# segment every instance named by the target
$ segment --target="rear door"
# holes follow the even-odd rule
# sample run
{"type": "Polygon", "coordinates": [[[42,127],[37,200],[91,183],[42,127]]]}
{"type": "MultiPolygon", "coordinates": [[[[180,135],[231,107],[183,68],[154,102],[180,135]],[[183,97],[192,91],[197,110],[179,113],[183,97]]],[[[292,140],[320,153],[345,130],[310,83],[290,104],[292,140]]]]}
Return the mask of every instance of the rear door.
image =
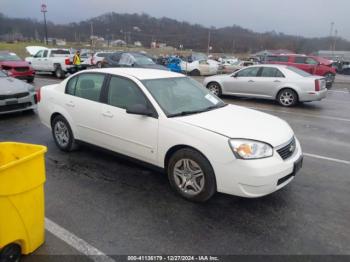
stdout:
{"type": "Polygon", "coordinates": [[[303,56],[295,56],[293,66],[294,66],[311,74],[315,74],[318,64],[318,62],[314,59],[309,57],[303,56]]]}
{"type": "Polygon", "coordinates": [[[253,66],[255,67],[249,67],[241,70],[235,73],[229,78],[226,79],[223,84],[224,84],[224,89],[225,89],[227,93],[235,95],[244,96],[251,96],[252,94],[252,90],[255,87],[256,83],[259,79],[258,74],[261,68],[262,67],[253,66]]]}
{"type": "Polygon", "coordinates": [[[83,73],[71,78],[67,84],[66,89],[66,95],[64,99],[64,107],[69,114],[75,124],[79,139],[92,144],[98,145],[102,144],[103,134],[100,123],[100,117],[102,108],[102,104],[100,102],[102,90],[106,75],[102,73],[83,73]]]}
{"type": "Polygon", "coordinates": [[[130,79],[124,77],[113,75],[110,78],[105,99],[106,100],[102,110],[100,125],[104,132],[104,136],[103,140],[105,145],[110,149],[137,159],[155,164],[157,157],[158,123],[158,118],[149,116],[144,116],[126,113],[126,108],[131,105],[142,104],[154,110],[152,106],[138,85],[130,79]]]}
{"type": "Polygon", "coordinates": [[[259,78],[256,82],[254,88],[250,91],[258,96],[264,98],[274,98],[276,91],[285,81],[285,77],[283,73],[277,68],[273,67],[262,67],[259,73],[259,78]]]}

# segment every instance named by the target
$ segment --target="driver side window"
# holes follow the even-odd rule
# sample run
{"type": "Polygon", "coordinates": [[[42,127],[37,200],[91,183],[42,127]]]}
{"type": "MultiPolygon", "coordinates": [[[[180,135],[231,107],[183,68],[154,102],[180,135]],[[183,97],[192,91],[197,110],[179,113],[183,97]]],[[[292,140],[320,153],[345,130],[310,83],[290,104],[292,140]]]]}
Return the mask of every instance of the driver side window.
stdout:
{"type": "Polygon", "coordinates": [[[260,69],[260,67],[250,67],[252,68],[247,68],[240,71],[236,74],[236,77],[257,77],[257,75],[260,69]]]}
{"type": "Polygon", "coordinates": [[[124,78],[112,76],[110,80],[108,94],[108,103],[109,105],[125,109],[129,106],[138,104],[142,104],[147,106],[148,104],[144,95],[137,85],[132,81],[124,78]]]}
{"type": "Polygon", "coordinates": [[[41,58],[43,54],[44,50],[41,50],[37,52],[34,56],[36,58],[41,58]]]}

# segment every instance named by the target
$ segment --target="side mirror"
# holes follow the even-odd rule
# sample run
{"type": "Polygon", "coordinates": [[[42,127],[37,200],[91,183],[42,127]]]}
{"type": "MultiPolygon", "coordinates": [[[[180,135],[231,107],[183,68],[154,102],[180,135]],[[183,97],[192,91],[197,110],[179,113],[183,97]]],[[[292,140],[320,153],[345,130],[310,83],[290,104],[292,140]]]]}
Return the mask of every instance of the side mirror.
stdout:
{"type": "Polygon", "coordinates": [[[126,108],[126,112],[129,114],[141,115],[146,116],[153,116],[154,114],[155,113],[146,106],[147,105],[141,104],[133,104],[135,105],[131,105],[126,108]]]}
{"type": "Polygon", "coordinates": [[[235,73],[234,73],[230,76],[236,78],[237,78],[237,74],[235,73]]]}

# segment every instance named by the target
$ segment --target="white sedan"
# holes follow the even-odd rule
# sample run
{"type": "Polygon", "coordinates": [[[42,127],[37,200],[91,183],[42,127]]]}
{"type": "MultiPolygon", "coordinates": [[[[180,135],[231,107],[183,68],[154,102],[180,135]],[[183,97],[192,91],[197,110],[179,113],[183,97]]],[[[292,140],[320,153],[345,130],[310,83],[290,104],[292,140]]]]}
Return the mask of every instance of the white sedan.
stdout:
{"type": "Polygon", "coordinates": [[[257,65],[247,67],[229,75],[220,75],[209,77],[204,79],[204,85],[214,94],[218,96],[225,95],[231,95],[244,97],[270,99],[271,100],[277,100],[280,105],[288,107],[296,105],[299,102],[319,101],[326,97],[327,93],[326,83],[325,79],[319,76],[313,76],[306,72],[291,66],[277,65],[257,65]]]}
{"type": "Polygon", "coordinates": [[[285,186],[292,180],[302,165],[302,149],[290,126],[284,121],[274,116],[242,107],[226,104],[196,81],[182,75],[168,71],[149,69],[121,68],[87,70],[73,75],[59,84],[45,86],[40,89],[38,110],[41,121],[52,130],[53,140],[62,151],[72,151],[80,140],[85,142],[110,150],[164,169],[174,190],[187,199],[195,201],[204,201],[209,199],[216,191],[244,197],[260,197],[271,193],[285,186]]]}
{"type": "Polygon", "coordinates": [[[192,76],[203,76],[214,75],[218,73],[219,68],[219,64],[217,61],[209,59],[204,59],[200,60],[197,60],[190,63],[190,62],[181,61],[180,66],[182,71],[187,73],[192,76]]]}

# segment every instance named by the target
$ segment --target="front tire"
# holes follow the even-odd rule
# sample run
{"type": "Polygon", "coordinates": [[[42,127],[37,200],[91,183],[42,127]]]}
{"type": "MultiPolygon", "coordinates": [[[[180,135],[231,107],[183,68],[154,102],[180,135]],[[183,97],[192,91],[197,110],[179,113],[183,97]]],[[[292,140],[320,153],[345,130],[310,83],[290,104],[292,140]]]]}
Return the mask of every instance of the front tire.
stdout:
{"type": "Polygon", "coordinates": [[[61,151],[68,152],[72,151],[77,148],[77,146],[74,138],[73,133],[69,124],[65,118],[63,116],[59,115],[54,118],[52,122],[52,134],[56,145],[61,151]]]}
{"type": "Polygon", "coordinates": [[[200,76],[201,74],[199,70],[197,69],[195,69],[190,72],[190,76],[200,76]]]}
{"type": "Polygon", "coordinates": [[[198,202],[204,202],[211,198],[216,191],[216,181],[214,172],[208,160],[199,152],[189,148],[181,149],[174,153],[170,159],[167,169],[168,178],[171,186],[177,193],[186,199],[198,202]]]}
{"type": "Polygon", "coordinates": [[[220,84],[216,82],[212,82],[208,84],[207,87],[208,90],[215,95],[219,97],[222,95],[222,89],[220,85],[218,85],[220,84]]]}
{"type": "Polygon", "coordinates": [[[297,93],[293,90],[289,88],[285,88],[287,89],[283,89],[278,93],[277,98],[277,102],[282,106],[286,107],[290,107],[295,106],[298,102],[298,97],[297,93]]]}
{"type": "Polygon", "coordinates": [[[19,245],[15,244],[11,244],[6,246],[1,250],[0,255],[0,262],[19,262],[21,258],[21,248],[19,245]]]}

